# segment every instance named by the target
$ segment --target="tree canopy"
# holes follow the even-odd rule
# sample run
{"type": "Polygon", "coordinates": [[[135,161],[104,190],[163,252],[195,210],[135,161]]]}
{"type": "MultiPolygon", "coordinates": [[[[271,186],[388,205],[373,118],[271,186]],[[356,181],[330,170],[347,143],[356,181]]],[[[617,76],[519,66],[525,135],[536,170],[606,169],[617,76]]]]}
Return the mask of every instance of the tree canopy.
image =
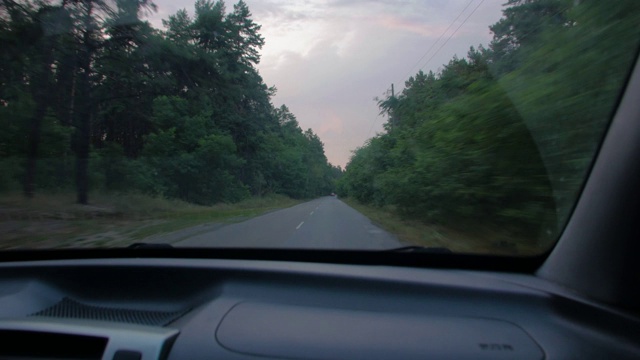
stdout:
{"type": "Polygon", "coordinates": [[[277,108],[270,101],[276,90],[266,86],[256,68],[264,41],[246,3],[241,0],[229,10],[223,1],[196,0],[193,17],[184,8],[163,21],[164,30],[157,30],[141,18],[142,11],[154,11],[157,7],[149,0],[82,0],[61,2],[45,0],[1,0],[0,5],[0,83],[0,124],[4,129],[0,137],[0,189],[9,189],[18,182],[28,198],[40,190],[76,189],[79,203],[87,203],[89,190],[140,192],[178,198],[201,204],[238,201],[249,196],[280,193],[299,198],[308,198],[331,192],[335,178],[341,174],[326,159],[322,142],[312,130],[303,131],[292,113],[284,106],[277,108]]]}

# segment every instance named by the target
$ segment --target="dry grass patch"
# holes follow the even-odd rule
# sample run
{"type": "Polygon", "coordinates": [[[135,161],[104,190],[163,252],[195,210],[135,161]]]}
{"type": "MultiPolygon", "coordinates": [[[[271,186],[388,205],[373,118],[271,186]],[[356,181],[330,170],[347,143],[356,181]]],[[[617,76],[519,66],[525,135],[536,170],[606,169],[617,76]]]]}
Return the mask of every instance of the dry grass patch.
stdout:
{"type": "Polygon", "coordinates": [[[545,250],[537,246],[530,240],[515,238],[509,234],[501,233],[495,229],[476,225],[472,231],[468,229],[462,230],[436,225],[431,225],[415,220],[408,220],[401,217],[390,207],[382,208],[365,205],[349,198],[344,198],[343,201],[366,216],[372,221],[387,231],[396,235],[404,244],[431,247],[445,247],[456,253],[490,254],[497,255],[536,255],[541,253],[545,250]]]}
{"type": "Polygon", "coordinates": [[[90,194],[90,205],[80,205],[75,203],[75,195],[71,193],[50,194],[38,195],[32,199],[26,199],[19,193],[0,195],[0,249],[21,248],[102,247],[125,246],[150,236],[174,231],[206,223],[215,223],[239,221],[273,210],[292,206],[301,202],[281,195],[272,195],[261,198],[253,198],[234,204],[218,204],[211,206],[202,206],[175,200],[136,194],[106,194],[100,193],[90,194]]]}

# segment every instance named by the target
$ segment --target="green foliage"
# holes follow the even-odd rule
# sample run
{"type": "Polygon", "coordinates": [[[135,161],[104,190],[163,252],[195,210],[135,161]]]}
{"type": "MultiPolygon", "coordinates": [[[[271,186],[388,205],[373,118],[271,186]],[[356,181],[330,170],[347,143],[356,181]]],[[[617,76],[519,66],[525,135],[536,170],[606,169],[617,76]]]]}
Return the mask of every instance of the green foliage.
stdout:
{"type": "Polygon", "coordinates": [[[5,192],[13,190],[19,189],[19,185],[18,178],[22,171],[21,164],[21,159],[14,157],[4,157],[0,159],[0,192],[5,192]]]}
{"type": "Polygon", "coordinates": [[[237,202],[254,195],[285,194],[298,198],[308,198],[332,192],[334,178],[339,176],[328,163],[320,140],[312,131],[303,132],[286,106],[276,110],[270,102],[275,90],[265,85],[256,68],[264,41],[246,3],[241,0],[228,11],[223,1],[197,0],[193,18],[183,9],[163,21],[164,31],[155,29],[140,18],[143,11],[157,9],[149,0],[76,1],[54,4],[44,1],[0,1],[0,80],[2,84],[0,91],[0,189],[12,189],[21,181],[28,196],[42,188],[48,191],[78,188],[78,202],[84,202],[90,189],[111,192],[139,192],[208,205],[220,202],[237,202]]]}
{"type": "Polygon", "coordinates": [[[72,188],[68,181],[69,175],[73,174],[74,164],[73,154],[69,148],[70,141],[72,134],[72,129],[67,126],[61,124],[59,120],[54,116],[51,111],[44,117],[41,128],[39,151],[39,156],[36,181],[36,187],[51,191],[55,191],[66,190],[72,188]]]}
{"type": "Polygon", "coordinates": [[[393,207],[408,218],[461,228],[489,225],[536,243],[553,237],[562,226],[573,206],[627,74],[632,65],[634,52],[628,49],[638,49],[640,14],[639,3],[631,0],[608,3],[597,1],[536,0],[532,1],[510,0],[506,5],[503,18],[491,28],[495,35],[489,49],[471,47],[466,59],[453,58],[439,74],[421,72],[408,80],[401,95],[379,101],[381,111],[389,116],[385,133],[374,138],[355,151],[339,184],[341,195],[351,196],[363,203],[393,207]]]}

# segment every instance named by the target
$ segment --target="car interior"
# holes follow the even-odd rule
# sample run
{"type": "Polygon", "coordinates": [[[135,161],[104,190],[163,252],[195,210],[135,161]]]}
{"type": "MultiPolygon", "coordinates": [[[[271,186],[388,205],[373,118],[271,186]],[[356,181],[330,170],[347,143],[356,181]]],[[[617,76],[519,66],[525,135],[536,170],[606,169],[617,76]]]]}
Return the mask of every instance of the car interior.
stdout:
{"type": "Polygon", "coordinates": [[[639,359],[640,351],[640,226],[637,217],[640,209],[640,61],[633,69],[577,204],[557,244],[545,254],[533,257],[468,255],[434,251],[359,251],[246,249],[185,249],[140,244],[131,248],[48,250],[13,250],[0,252],[0,359],[323,359],[639,359]]]}

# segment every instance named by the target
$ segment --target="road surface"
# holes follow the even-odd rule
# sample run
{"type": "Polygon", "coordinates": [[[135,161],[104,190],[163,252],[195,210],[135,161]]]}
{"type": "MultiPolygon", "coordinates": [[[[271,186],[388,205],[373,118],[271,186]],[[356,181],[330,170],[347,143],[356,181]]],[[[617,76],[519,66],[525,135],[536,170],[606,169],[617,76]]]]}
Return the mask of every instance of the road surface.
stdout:
{"type": "MultiPolygon", "coordinates": [[[[368,249],[372,250],[387,249],[402,246],[397,238],[376,226],[367,218],[335,197],[324,197],[315,200],[262,215],[243,222],[221,226],[211,226],[209,231],[207,226],[187,229],[172,235],[173,245],[177,247],[234,247],[332,249],[368,249]]],[[[169,242],[160,238],[153,242],[169,242]]]]}

